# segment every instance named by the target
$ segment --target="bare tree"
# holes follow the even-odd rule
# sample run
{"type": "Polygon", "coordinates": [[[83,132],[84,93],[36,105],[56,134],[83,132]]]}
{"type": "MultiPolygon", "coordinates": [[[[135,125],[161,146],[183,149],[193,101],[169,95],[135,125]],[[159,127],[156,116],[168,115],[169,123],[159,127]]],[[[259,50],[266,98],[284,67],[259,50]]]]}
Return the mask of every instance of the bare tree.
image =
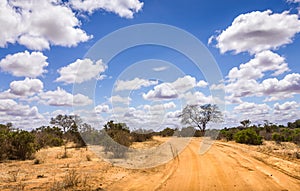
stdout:
{"type": "Polygon", "coordinates": [[[244,120],[240,122],[246,129],[251,123],[252,122],[248,119],[246,120],[244,120]]]}
{"type": "Polygon", "coordinates": [[[181,123],[186,124],[188,124],[194,127],[198,127],[204,135],[208,122],[215,122],[222,121],[223,117],[222,114],[217,105],[213,104],[206,104],[204,105],[188,105],[185,107],[180,115],[181,119],[181,123]]]}

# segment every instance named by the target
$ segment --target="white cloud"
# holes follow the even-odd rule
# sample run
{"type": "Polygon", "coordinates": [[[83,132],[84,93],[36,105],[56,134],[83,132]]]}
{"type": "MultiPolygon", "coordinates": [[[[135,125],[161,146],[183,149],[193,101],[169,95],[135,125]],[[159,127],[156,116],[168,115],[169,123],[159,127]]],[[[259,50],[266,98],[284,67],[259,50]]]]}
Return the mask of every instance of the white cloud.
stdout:
{"type": "Polygon", "coordinates": [[[121,17],[129,18],[133,18],[133,14],[139,12],[142,8],[144,3],[139,1],[140,0],[70,0],[70,2],[73,8],[91,13],[99,9],[102,9],[106,11],[115,13],[119,15],[121,17]]]}
{"type": "Polygon", "coordinates": [[[259,116],[263,117],[270,113],[271,108],[266,104],[259,104],[251,102],[244,102],[239,105],[233,108],[234,113],[241,114],[244,116],[248,116],[248,118],[255,118],[255,116],[259,116]]]}
{"type": "Polygon", "coordinates": [[[153,85],[155,85],[159,82],[157,81],[152,81],[144,79],[136,78],[132,79],[134,80],[126,80],[128,81],[118,80],[116,83],[115,87],[115,91],[133,90],[137,90],[143,87],[147,87],[153,85]]]}
{"type": "Polygon", "coordinates": [[[300,0],[287,0],[287,2],[296,3],[300,3],[300,0]]]}
{"type": "Polygon", "coordinates": [[[298,103],[294,101],[289,101],[291,102],[286,102],[282,104],[276,103],[274,105],[274,110],[279,111],[288,111],[293,109],[297,109],[299,106],[299,104],[298,103]]]}
{"type": "Polygon", "coordinates": [[[237,82],[232,82],[226,85],[225,87],[225,91],[228,93],[229,93],[234,97],[247,97],[252,96],[256,94],[258,90],[259,84],[256,80],[251,79],[247,80],[242,80],[242,79],[240,80],[235,81],[237,82]]]}
{"type": "Polygon", "coordinates": [[[0,102],[0,112],[3,116],[7,115],[8,116],[14,116],[27,117],[31,117],[40,115],[38,111],[37,107],[31,107],[27,105],[18,104],[18,103],[11,99],[1,99],[0,102]]]}
{"type": "Polygon", "coordinates": [[[259,88],[259,89],[264,95],[272,97],[268,99],[265,100],[267,101],[271,101],[278,100],[284,98],[292,97],[295,94],[299,94],[300,92],[300,74],[296,73],[292,73],[287,75],[281,80],[274,78],[267,79],[262,82],[259,88]]]}
{"type": "Polygon", "coordinates": [[[120,103],[129,104],[132,99],[129,97],[121,97],[120,95],[117,95],[110,97],[109,100],[111,103],[120,103]]]}
{"type": "Polygon", "coordinates": [[[54,91],[49,91],[40,93],[39,96],[42,103],[47,105],[54,106],[83,106],[88,105],[92,103],[92,100],[86,96],[81,94],[72,95],[59,87],[54,91]]]}
{"type": "Polygon", "coordinates": [[[155,113],[160,113],[165,111],[166,110],[172,109],[176,108],[176,104],[173,102],[166,102],[168,103],[161,104],[149,105],[145,105],[143,106],[144,110],[148,111],[152,113],[154,112],[155,113]]]}
{"type": "Polygon", "coordinates": [[[296,73],[292,73],[285,76],[283,79],[279,80],[276,78],[268,78],[259,83],[255,80],[251,79],[247,79],[245,80],[241,79],[234,82],[231,82],[225,86],[226,93],[229,93],[231,98],[237,98],[254,96],[258,97],[267,96],[267,98],[263,101],[274,101],[293,97],[293,95],[300,93],[300,74],[296,73]]]}
{"type": "Polygon", "coordinates": [[[104,104],[105,105],[97,105],[95,108],[95,112],[98,113],[106,113],[110,112],[110,110],[109,106],[104,104]]]}
{"type": "Polygon", "coordinates": [[[5,0],[0,2],[0,26],[6,30],[1,30],[0,35],[0,47],[5,47],[9,43],[13,43],[17,42],[25,46],[30,49],[38,50],[49,49],[50,45],[57,45],[70,47],[75,46],[79,43],[89,40],[92,36],[88,36],[83,30],[79,28],[81,24],[72,10],[66,3],[63,3],[59,0],[45,0],[41,1],[37,0],[27,0],[19,1],[5,0]]]}
{"type": "Polygon", "coordinates": [[[167,66],[163,66],[161,67],[157,67],[153,68],[153,71],[159,72],[167,70],[169,68],[167,66]]]}
{"type": "Polygon", "coordinates": [[[169,85],[171,84],[163,83],[154,87],[154,89],[149,91],[150,92],[144,93],[142,94],[143,98],[147,100],[154,100],[169,99],[173,99],[178,98],[178,92],[171,86],[169,85]]]}
{"type": "Polygon", "coordinates": [[[206,81],[202,80],[201,80],[195,85],[198,87],[206,87],[208,84],[206,81]]]}
{"type": "Polygon", "coordinates": [[[75,62],[68,65],[59,69],[58,72],[61,76],[56,79],[57,82],[65,82],[66,84],[77,83],[81,83],[92,79],[96,79],[100,77],[100,74],[104,72],[107,68],[107,66],[101,61],[103,60],[99,60],[96,62],[91,61],[93,60],[87,59],[82,60],[78,58],[75,62]]]}
{"type": "Polygon", "coordinates": [[[230,26],[215,38],[217,42],[217,46],[220,50],[222,54],[228,51],[233,51],[236,53],[245,52],[256,53],[265,50],[276,49],[283,45],[290,44],[295,34],[300,32],[300,22],[297,14],[290,14],[286,11],[282,13],[273,13],[269,10],[261,12],[259,11],[250,12],[252,13],[242,14],[235,18],[231,26],[230,26]]]}
{"type": "Polygon", "coordinates": [[[196,80],[195,78],[188,75],[180,78],[179,78],[173,82],[169,83],[168,82],[160,84],[154,87],[154,89],[149,91],[149,92],[143,94],[143,98],[149,100],[171,99],[174,99],[179,97],[179,94],[181,94],[197,86],[196,80]]]}
{"type": "Polygon", "coordinates": [[[235,67],[230,70],[228,76],[229,80],[240,79],[258,79],[263,77],[264,76],[264,72],[271,71],[275,71],[272,75],[276,76],[282,74],[287,71],[289,71],[289,69],[287,63],[285,62],[285,58],[282,57],[277,54],[270,51],[264,51],[254,55],[256,56],[247,63],[243,64],[241,64],[239,68],[235,67]]]}
{"type": "Polygon", "coordinates": [[[34,52],[30,53],[27,51],[23,52],[22,52],[11,55],[10,54],[8,55],[0,61],[0,67],[3,71],[11,73],[12,75],[20,77],[21,76],[34,78],[41,75],[47,71],[43,68],[49,65],[48,64],[47,61],[46,63],[47,57],[42,54],[44,53],[38,52],[34,52]]]}
{"type": "Polygon", "coordinates": [[[273,119],[275,121],[282,122],[293,121],[297,119],[299,119],[300,115],[299,113],[299,109],[300,105],[297,102],[293,101],[289,101],[281,104],[277,103],[274,104],[273,119]]]}
{"type": "Polygon", "coordinates": [[[196,92],[188,92],[182,95],[181,94],[181,98],[184,98],[187,104],[197,104],[201,105],[205,104],[212,103],[212,101],[213,101],[211,96],[205,96],[202,92],[198,92],[198,91],[196,92]]]}
{"type": "Polygon", "coordinates": [[[11,93],[18,96],[31,96],[35,94],[35,93],[39,93],[43,88],[43,82],[38,79],[32,79],[26,78],[25,80],[19,81],[14,81],[10,83],[10,93],[11,93]]]}

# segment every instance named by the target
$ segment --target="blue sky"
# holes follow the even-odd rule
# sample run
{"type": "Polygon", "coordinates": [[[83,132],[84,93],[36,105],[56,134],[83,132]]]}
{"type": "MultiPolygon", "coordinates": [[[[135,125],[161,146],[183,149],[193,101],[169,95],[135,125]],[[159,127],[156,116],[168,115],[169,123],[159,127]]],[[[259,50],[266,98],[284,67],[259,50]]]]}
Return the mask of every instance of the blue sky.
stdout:
{"type": "MultiPolygon", "coordinates": [[[[223,102],[226,103],[225,119],[224,126],[238,125],[240,120],[249,119],[256,124],[261,124],[265,120],[275,123],[283,124],[300,118],[299,106],[300,78],[299,56],[300,38],[299,0],[253,0],[201,1],[191,0],[187,1],[129,0],[83,0],[42,0],[5,0],[0,2],[0,74],[1,78],[0,89],[0,123],[12,122],[17,127],[29,129],[48,124],[50,118],[58,114],[79,114],[88,122],[98,127],[110,119],[126,123],[132,128],[150,128],[158,130],[166,126],[182,127],[177,116],[186,103],[196,104],[214,103],[211,96],[211,91],[221,90],[226,92],[223,102]],[[185,31],[199,39],[213,56],[221,72],[223,81],[211,85],[195,64],[188,57],[177,51],[166,47],[151,45],[139,46],[124,50],[107,63],[101,58],[93,60],[86,56],[88,51],[98,42],[106,36],[122,28],[143,23],[157,23],[169,25],[185,31]],[[76,88],[83,90],[78,92],[76,88]]],[[[118,43],[122,44],[132,37],[124,36],[118,43]]],[[[137,34],[141,38],[146,34],[137,34]]],[[[168,36],[160,36],[159,38],[168,38],[168,36]]],[[[174,43],[181,41],[175,38],[174,43]]]]}

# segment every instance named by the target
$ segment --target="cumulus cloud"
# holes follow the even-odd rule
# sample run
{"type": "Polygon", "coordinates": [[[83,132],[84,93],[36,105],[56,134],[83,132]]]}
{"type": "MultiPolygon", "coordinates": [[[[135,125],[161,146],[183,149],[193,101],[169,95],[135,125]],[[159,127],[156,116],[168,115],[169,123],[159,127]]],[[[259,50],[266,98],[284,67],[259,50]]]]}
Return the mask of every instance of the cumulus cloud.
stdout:
{"type": "Polygon", "coordinates": [[[289,111],[295,109],[296,109],[300,106],[299,105],[298,103],[294,101],[289,101],[291,102],[286,102],[282,104],[276,103],[274,105],[274,110],[277,111],[289,111]]]}
{"type": "Polygon", "coordinates": [[[173,82],[169,83],[168,82],[160,84],[154,87],[154,89],[149,91],[149,92],[143,94],[143,98],[149,100],[171,99],[174,99],[179,97],[179,94],[181,94],[197,86],[197,83],[195,78],[188,75],[180,78],[179,78],[173,82]]]}
{"type": "Polygon", "coordinates": [[[0,67],[2,71],[10,73],[15,76],[20,77],[22,77],[21,76],[34,78],[41,75],[47,71],[43,69],[48,65],[47,61],[46,63],[47,57],[43,55],[43,53],[39,52],[35,52],[29,53],[28,51],[22,52],[16,53],[12,55],[10,54],[8,55],[0,61],[0,67]]]}
{"type": "Polygon", "coordinates": [[[264,101],[273,101],[277,100],[291,97],[295,94],[299,94],[300,92],[300,74],[296,73],[292,73],[285,76],[282,80],[278,80],[277,78],[270,78],[263,81],[259,87],[259,89],[264,95],[269,96],[271,97],[269,98],[268,98],[264,101]]]}
{"type": "Polygon", "coordinates": [[[106,11],[115,13],[119,15],[121,17],[129,18],[133,18],[133,14],[139,12],[142,8],[144,3],[139,1],[140,0],[70,0],[70,2],[71,6],[75,9],[92,13],[97,10],[101,9],[106,11]]]}
{"type": "Polygon", "coordinates": [[[42,91],[43,87],[43,82],[38,79],[32,79],[26,78],[25,80],[19,81],[14,81],[10,83],[10,93],[11,93],[18,96],[31,96],[42,91]]]}
{"type": "Polygon", "coordinates": [[[201,80],[195,85],[198,87],[206,87],[208,84],[206,81],[202,80],[201,80]]]}
{"type": "Polygon", "coordinates": [[[19,104],[15,101],[11,99],[0,99],[0,113],[5,116],[5,115],[10,116],[31,117],[40,115],[36,106],[32,107],[28,106],[30,105],[25,105],[19,104]]]}
{"type": "Polygon", "coordinates": [[[237,55],[237,53],[246,52],[255,53],[260,52],[264,50],[276,49],[283,45],[290,44],[295,34],[300,32],[300,22],[297,14],[291,14],[286,11],[282,13],[274,13],[270,10],[262,11],[255,11],[250,13],[244,14],[239,15],[228,28],[220,33],[215,39],[217,43],[217,46],[222,54],[228,51],[234,51],[237,55]]]}
{"type": "Polygon", "coordinates": [[[212,97],[210,96],[205,96],[202,92],[196,91],[198,92],[188,92],[180,96],[185,100],[187,104],[194,104],[192,105],[196,104],[203,105],[203,104],[212,103],[212,97]]]}
{"type": "Polygon", "coordinates": [[[275,101],[280,99],[284,99],[293,97],[294,94],[299,94],[300,92],[300,74],[296,73],[292,73],[285,76],[283,79],[279,80],[276,78],[268,78],[259,83],[256,80],[250,79],[243,80],[243,79],[232,82],[226,85],[225,88],[226,92],[231,94],[230,96],[233,98],[237,98],[255,96],[259,97],[263,96],[267,96],[267,98],[263,101],[275,101]]]}
{"type": "Polygon", "coordinates": [[[110,102],[113,103],[118,103],[129,104],[132,99],[129,97],[122,97],[119,95],[114,95],[116,96],[111,96],[109,99],[110,102]]]}
{"type": "Polygon", "coordinates": [[[300,115],[299,114],[299,109],[300,105],[297,102],[293,101],[288,101],[281,104],[277,103],[274,104],[274,108],[273,113],[274,121],[282,122],[293,121],[297,119],[299,119],[300,115]]]}
{"type": "Polygon", "coordinates": [[[104,104],[105,105],[97,105],[95,108],[95,112],[98,113],[108,113],[110,110],[109,106],[104,104]]]}
{"type": "Polygon", "coordinates": [[[49,49],[50,45],[57,45],[70,47],[75,46],[79,43],[89,40],[92,36],[88,36],[85,31],[79,28],[81,24],[72,10],[68,5],[60,0],[45,0],[41,1],[37,0],[27,0],[19,1],[5,0],[0,2],[0,25],[6,30],[1,30],[0,35],[0,47],[5,47],[9,43],[13,43],[17,42],[25,46],[30,49],[37,50],[49,49]]]}
{"type": "Polygon", "coordinates": [[[239,114],[243,114],[245,116],[249,116],[247,117],[252,118],[252,116],[263,116],[268,115],[271,109],[267,104],[259,104],[251,102],[244,102],[239,105],[235,107],[233,109],[235,113],[239,114]]]}
{"type": "Polygon", "coordinates": [[[83,106],[88,105],[92,103],[92,100],[86,96],[81,94],[72,95],[59,87],[56,87],[58,88],[54,91],[49,91],[40,93],[39,96],[41,103],[52,106],[83,106]]]}
{"type": "Polygon", "coordinates": [[[166,110],[172,109],[176,108],[176,104],[173,102],[166,102],[168,103],[161,104],[149,105],[145,105],[143,106],[144,110],[148,111],[152,113],[155,112],[153,113],[158,113],[156,112],[160,113],[165,111],[166,110]]]}
{"type": "Polygon", "coordinates": [[[270,51],[264,51],[254,55],[256,56],[247,63],[243,64],[241,64],[238,69],[237,67],[232,68],[229,72],[228,77],[230,80],[241,79],[258,79],[263,77],[264,76],[264,72],[270,71],[274,71],[272,75],[275,76],[282,74],[285,72],[289,71],[289,69],[287,63],[285,62],[285,58],[284,58],[277,54],[270,51]]]}
{"type": "Polygon", "coordinates": [[[153,85],[155,85],[159,82],[157,81],[153,81],[144,79],[136,78],[132,79],[134,80],[128,80],[122,81],[124,80],[118,80],[116,83],[115,87],[115,91],[133,90],[137,90],[143,87],[147,87],[153,85]]]}
{"type": "Polygon", "coordinates": [[[98,79],[103,72],[107,69],[107,66],[101,61],[103,60],[98,60],[97,62],[93,62],[93,61],[89,59],[85,59],[81,60],[82,59],[77,59],[75,62],[68,65],[59,69],[58,72],[61,76],[56,79],[57,82],[63,82],[67,84],[76,83],[80,83],[93,79],[98,79]]]}

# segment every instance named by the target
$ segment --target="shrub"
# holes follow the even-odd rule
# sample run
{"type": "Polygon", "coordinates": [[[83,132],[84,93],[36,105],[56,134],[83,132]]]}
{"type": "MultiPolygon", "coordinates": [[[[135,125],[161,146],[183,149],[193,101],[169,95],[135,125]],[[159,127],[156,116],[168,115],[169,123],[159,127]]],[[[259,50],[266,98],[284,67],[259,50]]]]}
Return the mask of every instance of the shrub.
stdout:
{"type": "Polygon", "coordinates": [[[226,141],[230,141],[234,140],[234,136],[236,132],[237,133],[239,130],[236,128],[229,128],[231,129],[224,128],[226,129],[222,129],[219,134],[219,137],[217,138],[222,139],[226,139],[226,141]]]}
{"type": "Polygon", "coordinates": [[[292,141],[296,144],[300,144],[300,129],[295,129],[294,133],[292,135],[292,141]]]}
{"type": "Polygon", "coordinates": [[[35,139],[34,135],[29,132],[21,130],[22,131],[17,130],[19,131],[11,132],[10,135],[12,148],[10,159],[19,159],[24,160],[29,159],[32,155],[32,154],[36,152],[35,145],[34,143],[35,139]]]}
{"type": "Polygon", "coordinates": [[[173,136],[173,135],[175,131],[175,130],[168,127],[158,133],[158,135],[162,136],[163,137],[173,136]]]}
{"type": "Polygon", "coordinates": [[[258,145],[262,144],[262,137],[258,135],[257,134],[253,129],[244,129],[246,130],[242,130],[238,132],[234,135],[234,140],[238,143],[249,144],[254,145],[258,145]]]}
{"type": "Polygon", "coordinates": [[[62,146],[63,144],[63,133],[61,129],[57,127],[53,127],[47,126],[48,127],[43,126],[36,129],[31,132],[35,135],[35,141],[38,148],[43,148],[48,146],[53,147],[58,146],[62,146]]]}
{"type": "Polygon", "coordinates": [[[280,143],[280,142],[284,141],[284,136],[279,133],[273,133],[272,136],[272,140],[276,141],[276,143],[280,143]]]}
{"type": "Polygon", "coordinates": [[[30,158],[36,151],[37,150],[35,142],[35,137],[32,133],[22,130],[11,130],[9,126],[1,125],[0,126],[0,160],[10,159],[19,160],[25,160],[30,158]]]}
{"type": "Polygon", "coordinates": [[[143,142],[149,140],[151,140],[153,135],[152,132],[140,129],[141,130],[138,130],[134,132],[131,133],[133,143],[134,142],[143,142]]]}
{"type": "Polygon", "coordinates": [[[130,133],[129,128],[123,123],[114,123],[113,121],[109,121],[104,127],[104,128],[103,132],[102,130],[103,138],[100,143],[104,147],[104,151],[107,152],[112,152],[114,158],[120,158],[124,157],[126,152],[127,152],[129,146],[132,144],[133,140],[130,133]]]}

